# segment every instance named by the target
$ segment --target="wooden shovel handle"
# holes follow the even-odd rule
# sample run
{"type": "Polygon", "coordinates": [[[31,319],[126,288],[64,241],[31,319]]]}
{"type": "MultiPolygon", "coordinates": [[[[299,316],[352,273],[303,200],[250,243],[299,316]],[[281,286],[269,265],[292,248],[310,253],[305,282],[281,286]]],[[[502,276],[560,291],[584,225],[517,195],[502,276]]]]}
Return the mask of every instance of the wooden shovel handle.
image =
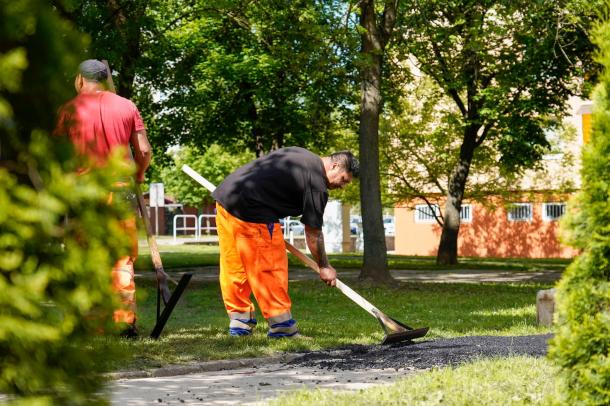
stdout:
{"type": "MultiPolygon", "coordinates": [[[[374,317],[378,317],[378,314],[381,313],[377,308],[352,289],[336,278],[336,288],[340,290],[344,294],[374,317]]],[[[311,258],[303,253],[287,241],[285,241],[286,249],[300,260],[304,264],[312,269],[319,274],[320,272],[318,264],[311,258]]]]}

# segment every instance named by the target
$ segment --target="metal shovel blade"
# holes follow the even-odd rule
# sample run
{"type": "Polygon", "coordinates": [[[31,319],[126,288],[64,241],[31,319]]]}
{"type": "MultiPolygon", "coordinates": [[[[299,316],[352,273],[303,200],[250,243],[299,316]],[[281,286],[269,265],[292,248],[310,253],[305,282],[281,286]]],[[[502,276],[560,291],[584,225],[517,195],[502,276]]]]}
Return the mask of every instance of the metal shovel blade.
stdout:
{"type": "Polygon", "coordinates": [[[381,344],[388,344],[407,341],[425,336],[429,330],[429,327],[414,329],[396,320],[377,310],[374,312],[383,329],[386,334],[381,344]]]}
{"type": "Polygon", "coordinates": [[[382,345],[395,343],[407,341],[425,336],[429,330],[429,326],[424,328],[409,330],[407,330],[400,332],[387,333],[382,342],[381,343],[382,345]]]}

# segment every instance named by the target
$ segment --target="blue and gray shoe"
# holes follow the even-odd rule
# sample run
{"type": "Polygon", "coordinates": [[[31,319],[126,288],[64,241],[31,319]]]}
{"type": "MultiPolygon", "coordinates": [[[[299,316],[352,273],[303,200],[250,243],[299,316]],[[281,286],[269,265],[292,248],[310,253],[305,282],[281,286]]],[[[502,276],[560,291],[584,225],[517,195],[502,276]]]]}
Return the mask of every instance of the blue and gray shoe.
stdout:
{"type": "Polygon", "coordinates": [[[233,318],[230,320],[229,331],[230,336],[244,336],[251,335],[254,327],[256,326],[257,322],[255,318],[248,318],[250,319],[242,318],[233,318]]]}
{"type": "Polygon", "coordinates": [[[297,322],[291,318],[291,314],[289,313],[283,315],[272,317],[268,319],[269,326],[268,337],[273,338],[278,338],[293,337],[298,335],[297,322]]]}

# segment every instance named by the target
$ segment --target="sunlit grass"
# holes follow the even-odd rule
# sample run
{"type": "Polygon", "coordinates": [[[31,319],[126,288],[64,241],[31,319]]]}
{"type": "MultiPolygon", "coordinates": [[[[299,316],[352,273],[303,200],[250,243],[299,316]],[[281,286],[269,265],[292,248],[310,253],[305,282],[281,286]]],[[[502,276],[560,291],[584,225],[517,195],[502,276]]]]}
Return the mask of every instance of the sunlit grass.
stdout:
{"type": "Polygon", "coordinates": [[[537,358],[520,356],[504,358],[480,360],[460,366],[443,368],[415,374],[392,384],[379,386],[354,392],[341,392],[326,390],[302,390],[282,397],[269,403],[274,406],[304,405],[354,406],[361,405],[461,405],[491,406],[502,405],[553,405],[556,388],[554,376],[556,371],[545,358],[537,358]]]}

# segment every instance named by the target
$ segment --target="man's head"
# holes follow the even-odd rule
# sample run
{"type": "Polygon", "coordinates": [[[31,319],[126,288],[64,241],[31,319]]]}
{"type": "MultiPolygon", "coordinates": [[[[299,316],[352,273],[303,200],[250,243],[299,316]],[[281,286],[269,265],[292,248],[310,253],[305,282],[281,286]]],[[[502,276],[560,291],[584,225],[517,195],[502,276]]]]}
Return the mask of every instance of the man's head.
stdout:
{"type": "Polygon", "coordinates": [[[341,151],[332,154],[324,160],[325,164],[326,175],[328,180],[329,189],[337,189],[343,187],[359,176],[359,162],[350,151],[341,151]]]}
{"type": "Polygon", "coordinates": [[[80,93],[85,88],[101,86],[107,79],[107,69],[104,63],[95,59],[89,59],[82,62],[79,66],[77,75],[75,81],[75,89],[80,93]]]}

